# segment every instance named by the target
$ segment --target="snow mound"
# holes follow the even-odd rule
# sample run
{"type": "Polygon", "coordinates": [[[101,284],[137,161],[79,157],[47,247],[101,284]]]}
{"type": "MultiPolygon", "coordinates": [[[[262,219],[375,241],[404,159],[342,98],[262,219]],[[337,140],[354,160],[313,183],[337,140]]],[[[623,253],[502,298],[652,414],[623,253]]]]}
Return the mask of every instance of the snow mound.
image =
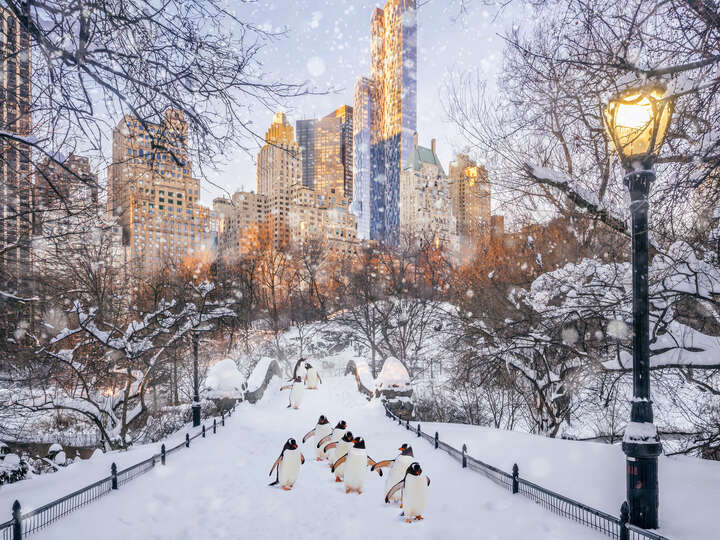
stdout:
{"type": "Polygon", "coordinates": [[[384,363],[382,369],[375,382],[375,386],[377,390],[385,390],[389,389],[396,390],[407,390],[410,386],[410,378],[407,370],[403,364],[395,357],[388,357],[384,363]]]}
{"type": "Polygon", "coordinates": [[[245,379],[238,369],[234,361],[228,358],[219,362],[211,367],[208,372],[205,382],[206,393],[207,397],[217,399],[226,398],[239,399],[243,397],[243,388],[245,384],[245,379]]]}
{"type": "Polygon", "coordinates": [[[258,362],[247,381],[247,387],[249,392],[254,392],[263,385],[267,371],[273,359],[268,357],[264,357],[258,362]]]}

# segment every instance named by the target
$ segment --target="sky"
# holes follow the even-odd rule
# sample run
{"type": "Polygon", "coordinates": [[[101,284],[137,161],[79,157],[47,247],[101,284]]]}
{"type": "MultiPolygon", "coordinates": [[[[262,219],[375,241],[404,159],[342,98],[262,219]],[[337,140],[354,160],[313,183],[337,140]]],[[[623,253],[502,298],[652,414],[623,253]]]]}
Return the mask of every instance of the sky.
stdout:
{"type": "MultiPolygon", "coordinates": [[[[260,56],[264,69],[270,76],[285,81],[306,82],[316,91],[330,93],[303,96],[289,101],[283,107],[293,125],[297,119],[322,117],[343,105],[352,105],[353,87],[358,77],[369,74],[370,17],[374,8],[385,3],[365,0],[260,0],[249,4],[237,6],[238,15],[268,30],[284,31],[284,35],[266,45],[260,56]]],[[[527,23],[527,16],[516,1],[502,10],[485,6],[478,0],[472,2],[468,12],[459,17],[459,6],[454,0],[425,0],[418,11],[418,129],[420,145],[429,146],[432,138],[437,139],[437,151],[445,169],[457,151],[466,149],[453,126],[448,122],[442,103],[443,89],[451,74],[477,69],[492,87],[502,61],[503,41],[501,35],[513,25],[527,23]]],[[[255,159],[259,146],[249,153],[238,150],[214,171],[205,171],[209,181],[202,182],[201,201],[211,206],[213,198],[244,190],[256,190],[255,159]]],[[[264,134],[271,122],[274,111],[257,108],[251,118],[255,132],[264,134]]]]}

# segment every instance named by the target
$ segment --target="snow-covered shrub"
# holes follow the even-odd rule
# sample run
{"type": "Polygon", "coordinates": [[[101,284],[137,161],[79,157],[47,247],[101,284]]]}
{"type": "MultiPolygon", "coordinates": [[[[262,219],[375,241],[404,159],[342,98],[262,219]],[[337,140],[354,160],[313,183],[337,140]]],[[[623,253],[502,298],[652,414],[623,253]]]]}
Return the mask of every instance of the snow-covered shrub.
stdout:
{"type": "Polygon", "coordinates": [[[211,399],[242,399],[244,392],[247,388],[245,378],[241,373],[232,359],[227,358],[210,367],[204,382],[205,395],[211,399]]]}
{"type": "Polygon", "coordinates": [[[9,453],[1,456],[3,458],[0,462],[0,485],[16,482],[25,478],[29,470],[27,462],[14,453],[9,453]]]}
{"type": "MultiPolygon", "coordinates": [[[[146,425],[137,433],[135,441],[142,444],[156,442],[178,431],[192,421],[192,408],[191,404],[181,404],[183,405],[163,407],[159,411],[159,415],[148,417],[146,425]]],[[[213,416],[217,414],[216,404],[208,400],[201,400],[201,417],[205,418],[213,416]]]]}

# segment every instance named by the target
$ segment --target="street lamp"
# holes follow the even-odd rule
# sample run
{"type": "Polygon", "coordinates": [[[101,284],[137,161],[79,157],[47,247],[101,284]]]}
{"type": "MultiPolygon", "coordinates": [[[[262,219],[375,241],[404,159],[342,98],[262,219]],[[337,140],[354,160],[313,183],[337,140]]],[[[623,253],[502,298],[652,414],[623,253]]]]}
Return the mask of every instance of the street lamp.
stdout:
{"type": "Polygon", "coordinates": [[[201,406],[199,396],[199,368],[198,364],[199,342],[199,331],[195,328],[192,333],[193,357],[193,385],[194,389],[192,409],[193,426],[196,427],[200,425],[201,417],[201,406]]]}
{"type": "Polygon", "coordinates": [[[657,458],[663,451],[653,420],[652,403],[650,393],[648,269],[648,196],[650,185],[656,178],[654,164],[667,132],[673,110],[673,101],[665,96],[666,88],[661,85],[645,85],[626,89],[611,99],[604,111],[606,129],[626,171],[624,182],[630,192],[632,223],[633,340],[633,396],[630,422],[625,432],[622,447],[627,457],[627,496],[630,524],[647,529],[657,528],[659,499],[657,458]]]}

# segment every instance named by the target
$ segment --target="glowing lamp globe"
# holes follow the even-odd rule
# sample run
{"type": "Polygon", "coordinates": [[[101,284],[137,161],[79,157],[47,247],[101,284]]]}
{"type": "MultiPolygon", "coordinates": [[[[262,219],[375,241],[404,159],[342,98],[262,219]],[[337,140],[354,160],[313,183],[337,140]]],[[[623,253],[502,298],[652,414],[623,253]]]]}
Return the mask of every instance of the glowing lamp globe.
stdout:
{"type": "Polygon", "coordinates": [[[613,97],[604,109],[605,126],[616,150],[624,166],[628,170],[651,167],[664,141],[673,111],[673,101],[665,97],[666,89],[659,85],[629,88],[613,97]]]}

